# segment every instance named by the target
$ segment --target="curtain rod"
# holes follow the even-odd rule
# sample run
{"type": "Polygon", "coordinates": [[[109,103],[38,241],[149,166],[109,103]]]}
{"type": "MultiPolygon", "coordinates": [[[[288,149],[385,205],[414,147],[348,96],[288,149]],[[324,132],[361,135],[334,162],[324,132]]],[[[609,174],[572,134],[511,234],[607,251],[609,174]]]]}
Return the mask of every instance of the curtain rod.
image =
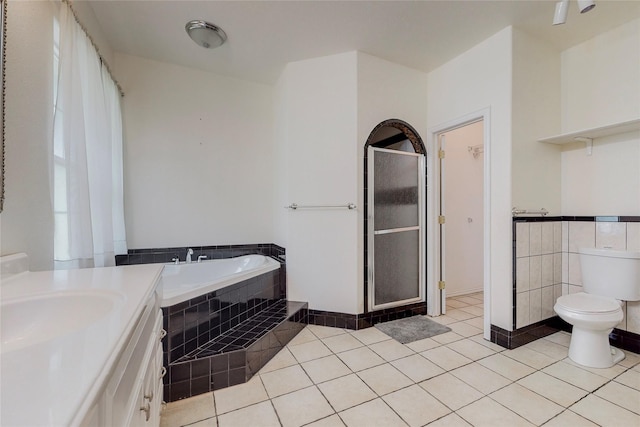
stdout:
{"type": "Polygon", "coordinates": [[[75,20],[84,32],[87,37],[96,51],[101,63],[105,68],[112,79],[122,98],[125,95],[123,89],[115,78],[107,62],[100,53],[100,51],[97,45],[91,36],[86,28],[81,22],[78,17],[73,7],[71,0],[61,0],[62,2],[67,4],[75,20]]]}

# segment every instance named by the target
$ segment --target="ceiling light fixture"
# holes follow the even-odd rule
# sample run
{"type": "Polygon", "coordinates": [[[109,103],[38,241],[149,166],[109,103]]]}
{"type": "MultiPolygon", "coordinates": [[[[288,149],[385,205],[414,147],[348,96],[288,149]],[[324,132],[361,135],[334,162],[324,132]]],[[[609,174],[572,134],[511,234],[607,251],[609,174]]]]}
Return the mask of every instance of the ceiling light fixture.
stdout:
{"type": "Polygon", "coordinates": [[[208,22],[200,20],[192,20],[185,25],[185,29],[191,39],[195,41],[199,45],[205,48],[213,49],[222,45],[227,39],[226,33],[220,28],[208,22]]]}
{"type": "Polygon", "coordinates": [[[569,0],[563,0],[556,3],[555,11],[553,21],[553,25],[565,24],[568,13],[569,0]]]}
{"type": "Polygon", "coordinates": [[[580,13],[584,13],[588,12],[594,8],[595,8],[595,1],[593,0],[577,0],[580,13]]]}
{"type": "MultiPolygon", "coordinates": [[[[555,11],[553,19],[553,25],[563,24],[566,22],[569,6],[569,0],[562,0],[556,3],[555,11]]],[[[581,14],[588,12],[593,9],[596,5],[594,0],[577,0],[579,10],[581,14]]]]}

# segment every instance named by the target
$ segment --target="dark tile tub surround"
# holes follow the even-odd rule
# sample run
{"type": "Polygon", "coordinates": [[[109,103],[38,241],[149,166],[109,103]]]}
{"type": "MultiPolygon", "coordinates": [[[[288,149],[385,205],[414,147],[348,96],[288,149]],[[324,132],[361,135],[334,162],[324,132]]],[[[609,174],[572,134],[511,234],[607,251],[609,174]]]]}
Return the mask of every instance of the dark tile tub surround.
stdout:
{"type": "Polygon", "coordinates": [[[190,247],[194,252],[192,256],[192,260],[197,260],[198,256],[203,255],[210,259],[222,259],[254,254],[269,256],[283,263],[286,261],[285,249],[277,245],[270,243],[264,243],[262,244],[226,245],[210,246],[190,246],[166,248],[134,249],[129,250],[127,255],[116,255],[115,259],[116,265],[127,265],[153,263],[171,263],[172,259],[177,257],[181,261],[185,261],[187,251],[190,247]]]}
{"type": "Polygon", "coordinates": [[[164,396],[167,401],[173,401],[246,382],[255,374],[299,332],[307,325],[307,304],[280,300],[250,319],[214,339],[206,345],[170,364],[164,390],[164,396]]]}
{"type": "MultiPolygon", "coordinates": [[[[164,328],[167,332],[164,349],[165,353],[165,366],[177,361],[184,356],[203,346],[249,319],[267,309],[272,305],[286,298],[286,294],[280,291],[280,270],[275,270],[169,307],[162,308],[163,314],[164,328]]],[[[238,343],[230,342],[224,347],[220,341],[220,351],[233,351],[243,347],[238,343]]]]}
{"type": "Polygon", "coordinates": [[[286,295],[286,253],[285,248],[272,243],[262,243],[260,244],[226,245],[208,246],[193,246],[162,248],[138,249],[130,249],[127,255],[116,255],[115,262],[117,266],[153,263],[171,263],[173,258],[178,258],[181,262],[185,262],[186,254],[188,249],[193,249],[192,260],[197,260],[198,256],[203,255],[209,260],[232,258],[246,255],[257,254],[272,257],[281,263],[280,290],[282,294],[286,295]]]}
{"type": "Polygon", "coordinates": [[[167,401],[173,401],[205,392],[245,382],[296,335],[307,323],[307,303],[287,302],[280,278],[283,273],[278,269],[172,306],[162,308],[164,325],[167,334],[163,340],[164,366],[168,367],[168,374],[165,378],[164,390],[167,401]]]}
{"type": "Polygon", "coordinates": [[[184,261],[189,248],[193,250],[192,259],[196,261],[201,254],[208,260],[224,259],[254,254],[268,256],[280,262],[281,268],[163,309],[163,325],[167,333],[163,341],[163,366],[167,367],[167,374],[164,378],[164,394],[166,401],[173,401],[245,382],[290,341],[308,322],[307,303],[286,301],[286,258],[285,249],[272,243],[260,244],[173,247],[169,248],[131,249],[127,255],[116,255],[116,265],[127,265],[151,263],[171,263],[174,258],[184,261]]]}

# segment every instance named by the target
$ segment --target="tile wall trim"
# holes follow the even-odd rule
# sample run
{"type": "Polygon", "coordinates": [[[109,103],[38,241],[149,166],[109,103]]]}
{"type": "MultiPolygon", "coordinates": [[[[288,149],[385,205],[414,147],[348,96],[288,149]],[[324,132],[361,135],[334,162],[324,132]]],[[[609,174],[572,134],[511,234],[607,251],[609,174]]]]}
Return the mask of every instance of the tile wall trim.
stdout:
{"type": "MultiPolygon", "coordinates": [[[[514,349],[533,341],[561,330],[571,333],[573,327],[561,319],[557,316],[513,331],[508,331],[491,324],[491,342],[499,345],[508,349],[514,349]]],[[[609,336],[609,341],[611,345],[622,350],[625,350],[640,354],[640,335],[615,328],[609,336]]]]}
{"type": "Polygon", "coordinates": [[[640,354],[640,335],[630,332],[618,329],[614,329],[609,337],[611,345],[618,348],[623,350],[627,350],[635,353],[640,354]]]}
{"type": "Polygon", "coordinates": [[[282,263],[286,262],[286,252],[284,248],[272,243],[261,243],[257,244],[221,245],[200,246],[196,245],[192,246],[157,248],[129,249],[127,255],[116,255],[115,260],[116,265],[126,265],[156,263],[168,263],[172,262],[172,258],[178,257],[181,262],[185,260],[187,250],[191,248],[194,252],[192,259],[196,260],[198,256],[203,255],[207,256],[207,259],[222,259],[235,257],[252,254],[258,254],[272,257],[282,263]]]}
{"type": "Polygon", "coordinates": [[[536,222],[559,221],[569,221],[592,222],[640,222],[640,216],[554,216],[552,217],[513,217],[513,222],[536,222]]]}
{"type": "Polygon", "coordinates": [[[544,217],[514,217],[512,218],[514,223],[517,222],[547,222],[562,221],[564,217],[558,216],[554,216],[550,217],[546,216],[544,217]]]}
{"type": "Polygon", "coordinates": [[[342,328],[354,330],[358,330],[371,327],[378,323],[419,315],[427,315],[427,306],[426,302],[420,302],[392,308],[384,309],[366,313],[354,314],[309,309],[309,324],[342,328]]]}
{"type": "Polygon", "coordinates": [[[284,298],[286,298],[286,249],[280,246],[272,243],[261,243],[258,244],[218,245],[173,247],[161,248],[129,249],[127,255],[115,255],[115,262],[116,266],[154,263],[168,263],[172,262],[172,258],[178,257],[183,262],[188,248],[193,249],[192,259],[197,260],[198,256],[205,255],[208,260],[222,259],[254,254],[258,254],[270,257],[280,262],[280,291],[284,298]]]}
{"type": "MultiPolygon", "coordinates": [[[[609,341],[611,345],[622,350],[625,350],[640,354],[640,335],[630,332],[614,328],[609,337],[609,341]]],[[[571,333],[572,329],[572,325],[568,324],[557,316],[553,325],[564,331],[571,333]]]]}
{"type": "Polygon", "coordinates": [[[512,331],[506,330],[492,324],[490,332],[490,341],[508,349],[514,349],[528,343],[552,334],[564,329],[559,323],[560,318],[556,316],[512,331]]]}

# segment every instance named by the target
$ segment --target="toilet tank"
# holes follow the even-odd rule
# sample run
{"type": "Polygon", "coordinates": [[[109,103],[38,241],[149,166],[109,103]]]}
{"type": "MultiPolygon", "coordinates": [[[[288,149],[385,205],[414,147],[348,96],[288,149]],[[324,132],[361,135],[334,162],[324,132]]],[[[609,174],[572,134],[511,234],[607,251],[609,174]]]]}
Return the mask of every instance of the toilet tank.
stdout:
{"type": "Polygon", "coordinates": [[[580,248],[579,253],[584,293],[611,297],[619,300],[634,301],[640,300],[640,252],[635,252],[606,249],[580,248]]]}

